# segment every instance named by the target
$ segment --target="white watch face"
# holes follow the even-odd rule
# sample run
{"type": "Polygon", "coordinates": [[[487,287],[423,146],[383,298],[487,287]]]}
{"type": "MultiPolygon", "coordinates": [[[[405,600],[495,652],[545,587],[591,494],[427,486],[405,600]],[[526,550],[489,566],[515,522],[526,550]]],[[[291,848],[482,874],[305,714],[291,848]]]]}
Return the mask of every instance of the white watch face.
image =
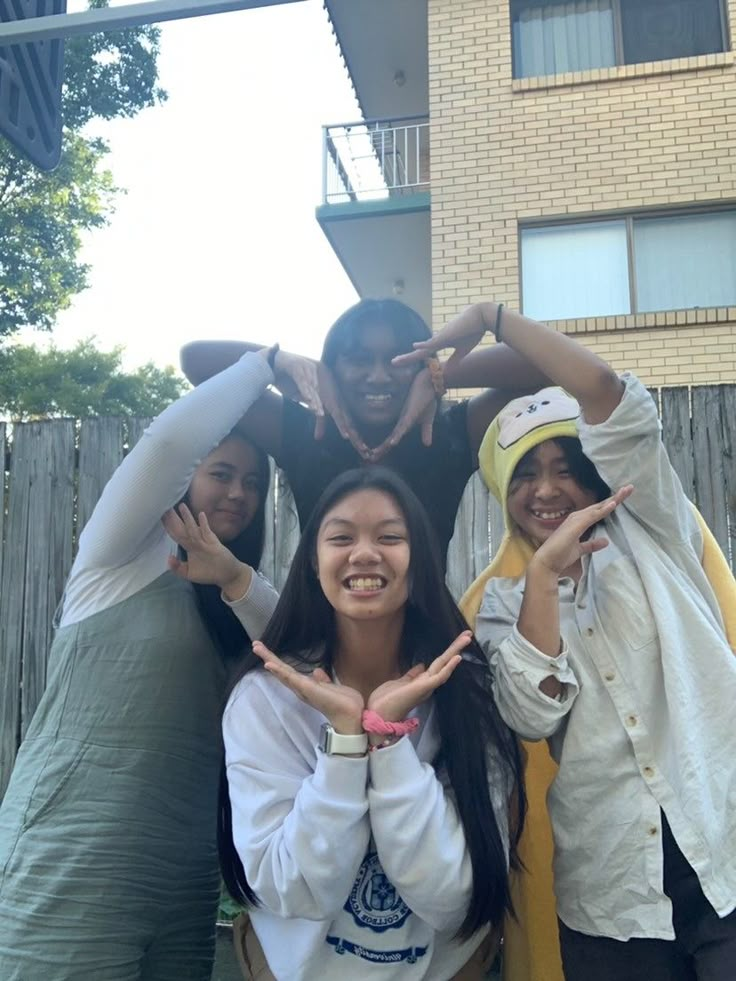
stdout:
{"type": "Polygon", "coordinates": [[[321,727],[319,745],[320,750],[328,755],[357,755],[366,754],[368,747],[368,734],[339,734],[327,723],[323,723],[321,727]]]}
{"type": "Polygon", "coordinates": [[[320,734],[318,746],[321,751],[325,753],[329,753],[328,745],[330,741],[330,735],[333,730],[327,723],[322,723],[320,730],[320,734]]]}

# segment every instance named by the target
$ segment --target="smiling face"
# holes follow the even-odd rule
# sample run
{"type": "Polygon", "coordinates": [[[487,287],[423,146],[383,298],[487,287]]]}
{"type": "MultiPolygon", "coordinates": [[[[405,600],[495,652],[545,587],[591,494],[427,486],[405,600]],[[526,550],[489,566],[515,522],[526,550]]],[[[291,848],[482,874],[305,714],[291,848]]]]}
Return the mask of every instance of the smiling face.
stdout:
{"type": "Polygon", "coordinates": [[[222,542],[228,542],[238,537],[252,521],[259,506],[261,495],[257,451],[248,443],[237,436],[229,436],[204,459],[195,472],[187,496],[187,504],[195,515],[204,512],[212,530],[222,542]]]}
{"type": "Polygon", "coordinates": [[[399,367],[392,365],[392,358],[409,350],[398,342],[394,330],[387,324],[378,322],[368,324],[361,329],[357,343],[337,355],[333,369],[341,399],[355,422],[366,427],[390,427],[397,421],[418,368],[414,365],[399,367]]]}
{"type": "Polygon", "coordinates": [[[518,527],[538,546],[548,539],[572,511],[588,507],[600,499],[595,492],[582,486],[571,473],[566,455],[560,446],[553,440],[547,440],[525,455],[516,467],[510,483],[507,498],[507,507],[510,516],[518,527]]]}
{"type": "Polygon", "coordinates": [[[317,575],[325,596],[339,618],[372,620],[400,615],[408,599],[410,546],[405,518],[394,498],[381,490],[366,489],[352,492],[327,511],[318,531],[316,555],[317,575]]]}

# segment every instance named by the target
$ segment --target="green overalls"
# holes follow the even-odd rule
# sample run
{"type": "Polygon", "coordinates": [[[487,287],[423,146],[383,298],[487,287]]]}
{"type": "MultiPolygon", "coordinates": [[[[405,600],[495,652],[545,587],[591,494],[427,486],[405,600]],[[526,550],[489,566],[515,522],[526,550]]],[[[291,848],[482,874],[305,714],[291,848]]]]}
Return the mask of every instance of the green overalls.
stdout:
{"type": "Polygon", "coordinates": [[[216,845],[217,794],[221,760],[221,720],[226,668],[200,618],[192,586],[167,572],[132,597],[58,631],[51,649],[46,690],[20,750],[0,814],[0,980],[13,981],[208,981],[211,972],[219,881],[216,845]]]}

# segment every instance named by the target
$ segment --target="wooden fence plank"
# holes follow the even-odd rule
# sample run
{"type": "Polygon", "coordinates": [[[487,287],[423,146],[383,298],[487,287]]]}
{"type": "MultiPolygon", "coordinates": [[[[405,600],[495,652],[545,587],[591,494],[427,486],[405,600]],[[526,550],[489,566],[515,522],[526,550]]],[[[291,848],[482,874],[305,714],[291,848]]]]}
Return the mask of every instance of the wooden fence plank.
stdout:
{"type": "Polygon", "coordinates": [[[263,551],[259,568],[262,574],[273,583],[275,572],[275,513],[276,509],[275,488],[276,477],[273,461],[269,459],[270,473],[269,487],[265,507],[265,530],[263,551]]]}
{"type": "Polygon", "coordinates": [[[74,420],[59,420],[25,424],[31,435],[33,450],[29,496],[29,520],[26,541],[22,647],[21,740],[24,736],[46,685],[46,668],[52,633],[53,616],[61,597],[71,562],[73,511],[74,447],[74,420]]]}
{"type": "Polygon", "coordinates": [[[473,519],[473,487],[469,481],[461,500],[457,513],[454,532],[448,548],[446,582],[451,593],[457,601],[468,582],[472,579],[473,567],[472,531],[473,519]]]}
{"type": "Polygon", "coordinates": [[[147,418],[129,418],[126,420],[127,426],[127,452],[129,452],[137,443],[145,430],[150,424],[153,419],[147,418]]]}
{"type": "Polygon", "coordinates": [[[670,460],[679,477],[686,495],[693,501],[695,494],[692,435],[690,411],[690,396],[688,388],[666,388],[662,390],[662,435],[670,460]]]}
{"type": "Polygon", "coordinates": [[[736,385],[725,385],[720,387],[722,401],[721,410],[724,468],[726,496],[728,511],[728,518],[730,554],[726,554],[731,562],[732,568],[736,568],[736,385]]]}
{"type": "Polygon", "coordinates": [[[491,539],[490,544],[490,556],[494,556],[500,545],[505,531],[505,527],[502,507],[495,497],[489,493],[488,495],[489,513],[489,523],[491,539]]]}
{"type": "Polygon", "coordinates": [[[2,582],[2,573],[4,542],[4,520],[7,503],[6,494],[7,481],[6,470],[6,448],[5,444],[6,432],[6,424],[0,421],[0,585],[2,582]]]}
{"type": "Polygon", "coordinates": [[[9,497],[2,585],[0,593],[0,797],[4,793],[15,759],[20,733],[20,698],[25,566],[29,517],[29,493],[33,452],[30,425],[16,425],[14,429],[9,484],[9,497]]]}
{"type": "Polygon", "coordinates": [[[118,417],[101,417],[81,420],[79,446],[79,475],[77,521],[77,538],[83,529],[93,510],[108,480],[123,458],[123,420],[118,417]]]}
{"type": "Polygon", "coordinates": [[[276,507],[274,527],[274,569],[273,584],[280,592],[286,580],[294,553],[299,542],[300,534],[300,528],[297,508],[291,491],[284,475],[278,469],[276,483],[276,507]]]}
{"type": "MultiPolygon", "coordinates": [[[[471,477],[470,484],[472,489],[473,511],[472,543],[473,553],[473,580],[489,564],[490,556],[489,493],[478,471],[477,472],[471,477]]],[[[469,584],[469,583],[463,585],[463,593],[469,584]]]]}
{"type": "Polygon", "coordinates": [[[694,470],[694,479],[697,505],[723,551],[728,553],[729,541],[726,507],[724,460],[722,448],[724,427],[721,412],[720,386],[698,386],[692,388],[692,419],[694,470]]]}

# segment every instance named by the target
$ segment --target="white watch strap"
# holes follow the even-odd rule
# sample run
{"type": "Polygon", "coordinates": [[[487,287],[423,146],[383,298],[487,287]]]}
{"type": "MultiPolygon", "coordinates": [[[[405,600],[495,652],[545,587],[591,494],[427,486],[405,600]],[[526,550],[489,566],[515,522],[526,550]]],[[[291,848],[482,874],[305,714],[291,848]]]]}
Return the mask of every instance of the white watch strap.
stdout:
{"type": "Polygon", "coordinates": [[[366,733],[356,734],[344,734],[338,733],[330,726],[325,723],[322,727],[320,747],[327,755],[361,755],[366,753],[368,748],[368,737],[366,733]]]}

